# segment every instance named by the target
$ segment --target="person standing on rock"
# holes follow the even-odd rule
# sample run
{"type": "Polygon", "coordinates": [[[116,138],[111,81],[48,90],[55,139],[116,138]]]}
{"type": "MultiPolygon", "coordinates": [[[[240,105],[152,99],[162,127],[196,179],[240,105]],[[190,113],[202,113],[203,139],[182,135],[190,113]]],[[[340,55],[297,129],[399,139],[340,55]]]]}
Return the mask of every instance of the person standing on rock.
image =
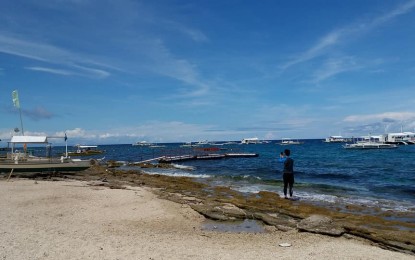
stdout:
{"type": "Polygon", "coordinates": [[[283,171],[283,178],[284,188],[283,190],[285,199],[288,199],[287,194],[287,190],[289,190],[289,194],[291,198],[293,195],[294,175],[294,169],[293,171],[294,165],[294,161],[290,156],[290,150],[285,148],[284,152],[284,156],[280,155],[279,162],[281,162],[284,164],[283,171]]]}

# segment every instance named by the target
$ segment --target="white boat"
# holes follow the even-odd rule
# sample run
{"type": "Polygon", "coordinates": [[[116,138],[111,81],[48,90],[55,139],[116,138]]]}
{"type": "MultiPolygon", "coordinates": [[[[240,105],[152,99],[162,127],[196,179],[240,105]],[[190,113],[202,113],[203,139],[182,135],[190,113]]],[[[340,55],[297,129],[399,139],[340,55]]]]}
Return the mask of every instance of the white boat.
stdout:
{"type": "Polygon", "coordinates": [[[149,146],[153,145],[153,144],[146,141],[139,141],[131,145],[136,146],[149,146]]]}
{"type": "Polygon", "coordinates": [[[74,151],[68,152],[68,156],[88,156],[102,154],[106,151],[98,149],[98,146],[94,145],[79,145],[79,144],[75,146],[76,148],[76,150],[74,151]]]}
{"type": "Polygon", "coordinates": [[[230,141],[228,142],[222,143],[218,143],[215,145],[237,145],[238,143],[239,142],[230,141]]]}
{"type": "Polygon", "coordinates": [[[179,146],[181,147],[185,147],[183,148],[190,147],[198,147],[199,145],[195,143],[190,142],[186,142],[188,143],[185,143],[181,145],[179,146]]]}
{"type": "Polygon", "coordinates": [[[376,136],[368,135],[370,136],[366,136],[356,139],[358,140],[354,143],[348,144],[343,145],[344,148],[349,149],[391,149],[399,147],[395,144],[385,143],[383,137],[384,136],[376,136]]]}
{"type": "Polygon", "coordinates": [[[204,141],[200,141],[195,144],[198,145],[200,146],[201,145],[210,145],[211,143],[207,140],[202,140],[204,141]]]}
{"type": "Polygon", "coordinates": [[[411,144],[415,144],[415,133],[411,132],[401,132],[399,133],[390,133],[386,134],[383,136],[384,140],[385,143],[394,144],[401,144],[406,145],[411,144]]]}
{"type": "Polygon", "coordinates": [[[386,149],[397,148],[398,146],[394,144],[390,144],[379,142],[356,142],[358,143],[346,144],[343,147],[347,149],[386,149]]]}
{"type": "Polygon", "coordinates": [[[244,138],[241,142],[241,144],[258,144],[263,143],[256,137],[252,138],[244,138]]]}
{"type": "Polygon", "coordinates": [[[323,142],[328,143],[341,143],[348,142],[349,140],[349,138],[347,138],[340,136],[332,136],[325,138],[325,140],[323,140],[323,142]]]}
{"type": "Polygon", "coordinates": [[[163,145],[159,145],[155,144],[156,145],[150,145],[149,148],[164,148],[167,146],[163,145]]]}
{"type": "Polygon", "coordinates": [[[304,143],[297,140],[293,140],[290,138],[282,138],[281,141],[280,145],[298,145],[304,143]]]}
{"type": "Polygon", "coordinates": [[[50,147],[47,136],[13,136],[10,143],[12,145],[10,154],[9,152],[6,158],[0,160],[0,172],[50,172],[59,171],[57,172],[68,171],[78,171],[87,169],[92,166],[90,160],[74,160],[69,157],[63,156],[56,158],[50,156],[50,147]],[[34,156],[28,153],[27,146],[29,144],[35,144],[37,145],[42,144],[46,145],[46,152],[49,153],[49,156],[42,157],[34,156]],[[16,149],[18,144],[23,146],[21,151],[16,149]]]}

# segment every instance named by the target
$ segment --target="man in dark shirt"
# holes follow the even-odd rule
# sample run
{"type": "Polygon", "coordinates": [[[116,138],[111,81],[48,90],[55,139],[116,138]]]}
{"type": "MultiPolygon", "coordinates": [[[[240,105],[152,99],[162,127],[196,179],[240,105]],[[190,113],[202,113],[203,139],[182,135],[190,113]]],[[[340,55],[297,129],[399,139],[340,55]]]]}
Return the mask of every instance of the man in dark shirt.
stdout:
{"type": "Polygon", "coordinates": [[[284,153],[285,157],[281,158],[280,157],[280,162],[284,162],[283,174],[284,190],[283,188],[285,200],[286,199],[288,199],[287,194],[287,187],[289,190],[289,194],[291,198],[293,195],[294,176],[294,172],[293,168],[294,166],[294,161],[290,156],[290,150],[285,148],[284,153]]]}

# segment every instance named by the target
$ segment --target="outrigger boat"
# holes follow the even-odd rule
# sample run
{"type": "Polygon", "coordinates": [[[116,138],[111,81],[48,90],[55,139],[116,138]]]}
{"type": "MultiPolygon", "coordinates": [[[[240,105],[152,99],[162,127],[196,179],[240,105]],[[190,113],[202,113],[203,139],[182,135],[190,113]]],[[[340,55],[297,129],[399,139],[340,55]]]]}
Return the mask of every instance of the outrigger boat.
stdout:
{"type": "Polygon", "coordinates": [[[280,145],[298,145],[304,143],[297,140],[293,140],[290,138],[282,138],[281,141],[280,145]]]}
{"type": "Polygon", "coordinates": [[[343,147],[347,149],[390,149],[397,148],[398,146],[394,144],[390,144],[378,142],[356,142],[358,143],[346,144],[343,147]]]}
{"type": "Polygon", "coordinates": [[[0,172],[10,172],[10,176],[14,172],[56,172],[75,171],[79,171],[87,169],[91,166],[91,162],[87,160],[72,159],[67,156],[62,156],[59,158],[55,158],[51,156],[50,146],[48,141],[48,137],[44,136],[13,136],[10,142],[11,146],[11,152],[7,153],[7,157],[3,159],[0,159],[0,172]],[[43,157],[34,156],[27,151],[27,144],[41,144],[46,145],[46,150],[47,156],[43,157]],[[16,149],[16,145],[22,145],[22,152],[16,149]]]}
{"type": "Polygon", "coordinates": [[[342,136],[331,136],[329,137],[324,139],[323,142],[328,143],[345,143],[349,141],[350,139],[351,138],[346,138],[342,136]]]}
{"type": "Polygon", "coordinates": [[[99,151],[98,146],[94,145],[76,145],[77,148],[76,151],[68,152],[68,155],[71,156],[88,156],[102,154],[106,151],[100,150],[99,151]]]}
{"type": "Polygon", "coordinates": [[[376,136],[368,135],[370,136],[366,136],[359,138],[357,138],[356,142],[343,145],[344,148],[349,149],[391,149],[399,147],[395,144],[386,143],[382,141],[383,136],[376,136]]]}

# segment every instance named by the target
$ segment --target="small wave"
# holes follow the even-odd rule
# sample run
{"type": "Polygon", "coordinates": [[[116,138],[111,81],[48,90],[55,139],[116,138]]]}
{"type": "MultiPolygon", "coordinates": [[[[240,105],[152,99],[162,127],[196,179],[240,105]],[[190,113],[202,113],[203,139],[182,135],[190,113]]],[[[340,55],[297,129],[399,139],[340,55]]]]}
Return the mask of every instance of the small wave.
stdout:
{"type": "Polygon", "coordinates": [[[157,169],[159,170],[150,170],[152,171],[147,170],[143,171],[145,173],[151,175],[162,175],[174,177],[181,177],[200,178],[208,178],[212,177],[211,175],[201,174],[193,174],[188,172],[169,170],[163,170],[157,169]]]}
{"type": "Polygon", "coordinates": [[[249,186],[245,186],[231,187],[231,189],[244,193],[251,193],[255,194],[265,190],[262,186],[251,185],[249,186]]]}
{"type": "Polygon", "coordinates": [[[196,169],[194,168],[196,167],[183,165],[177,164],[172,164],[173,167],[179,169],[188,170],[192,170],[192,171],[196,169]]]}
{"type": "Polygon", "coordinates": [[[262,178],[258,176],[244,175],[241,177],[244,179],[251,179],[262,180],[262,178]]]}
{"type": "Polygon", "coordinates": [[[415,208],[410,202],[406,203],[402,201],[398,201],[382,199],[370,198],[343,197],[334,195],[320,194],[307,193],[299,192],[295,194],[302,199],[314,202],[321,202],[333,204],[344,205],[357,205],[364,206],[370,208],[378,208],[383,211],[390,211],[392,210],[398,212],[414,212],[415,208]]]}
{"type": "MultiPolygon", "coordinates": [[[[336,206],[356,205],[365,206],[369,209],[372,208],[372,209],[377,208],[384,212],[388,211],[403,212],[415,212],[415,207],[409,202],[406,203],[401,201],[385,200],[381,200],[373,198],[344,197],[336,195],[299,191],[295,191],[294,196],[299,199],[305,201],[318,204],[322,203],[327,205],[336,206]]],[[[231,186],[232,189],[243,193],[251,193],[256,194],[262,191],[274,192],[283,198],[283,194],[282,190],[278,190],[279,187],[268,185],[242,185],[238,186],[234,185],[235,186],[231,186]]]]}

